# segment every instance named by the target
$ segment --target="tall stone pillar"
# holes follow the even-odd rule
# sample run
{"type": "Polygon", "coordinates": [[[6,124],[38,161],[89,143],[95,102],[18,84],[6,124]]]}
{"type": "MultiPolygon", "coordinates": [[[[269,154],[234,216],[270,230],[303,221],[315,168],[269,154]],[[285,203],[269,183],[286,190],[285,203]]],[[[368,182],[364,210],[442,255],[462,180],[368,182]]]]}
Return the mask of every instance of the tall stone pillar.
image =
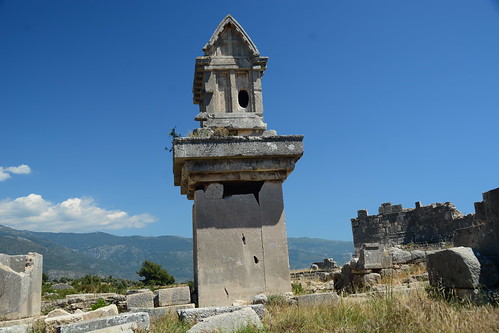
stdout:
{"type": "Polygon", "coordinates": [[[198,306],[219,306],[230,305],[236,300],[249,300],[256,294],[281,294],[291,291],[288,253],[282,187],[282,183],[293,170],[296,163],[303,153],[303,136],[278,136],[275,131],[266,131],[266,125],[263,121],[263,107],[261,91],[261,78],[266,67],[267,58],[260,56],[258,50],[244,30],[229,14],[220,24],[204,48],[205,56],[196,58],[194,86],[194,102],[200,106],[200,112],[195,119],[201,121],[201,127],[193,131],[193,136],[174,139],[174,182],[193,203],[194,272],[198,298],[198,306]]]}

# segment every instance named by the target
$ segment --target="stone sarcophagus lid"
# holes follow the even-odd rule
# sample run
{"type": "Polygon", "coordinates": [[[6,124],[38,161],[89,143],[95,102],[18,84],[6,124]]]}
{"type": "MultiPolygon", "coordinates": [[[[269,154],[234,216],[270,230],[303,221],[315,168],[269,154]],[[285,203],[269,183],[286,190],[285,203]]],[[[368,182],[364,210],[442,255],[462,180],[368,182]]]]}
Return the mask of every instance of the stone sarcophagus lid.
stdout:
{"type": "Polygon", "coordinates": [[[296,163],[303,154],[303,135],[277,135],[275,131],[268,131],[263,119],[263,104],[261,79],[266,68],[267,58],[261,57],[256,47],[244,30],[229,14],[219,25],[203,49],[204,55],[196,59],[193,91],[195,104],[199,104],[199,113],[195,118],[201,125],[188,137],[175,138],[173,146],[174,183],[188,199],[193,200],[194,275],[198,306],[217,306],[232,305],[235,300],[249,300],[257,294],[282,294],[291,291],[288,252],[282,190],[282,183],[294,169],[296,163]]]}

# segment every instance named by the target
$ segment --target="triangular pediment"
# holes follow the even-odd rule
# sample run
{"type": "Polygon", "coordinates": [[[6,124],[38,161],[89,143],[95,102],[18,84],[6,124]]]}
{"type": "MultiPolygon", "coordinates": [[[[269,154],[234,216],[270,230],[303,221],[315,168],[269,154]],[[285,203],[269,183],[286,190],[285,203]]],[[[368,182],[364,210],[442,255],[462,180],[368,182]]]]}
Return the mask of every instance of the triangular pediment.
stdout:
{"type": "Polygon", "coordinates": [[[257,57],[260,55],[258,50],[248,35],[241,26],[231,15],[227,15],[220,23],[208,42],[203,49],[205,56],[250,56],[257,57]]]}

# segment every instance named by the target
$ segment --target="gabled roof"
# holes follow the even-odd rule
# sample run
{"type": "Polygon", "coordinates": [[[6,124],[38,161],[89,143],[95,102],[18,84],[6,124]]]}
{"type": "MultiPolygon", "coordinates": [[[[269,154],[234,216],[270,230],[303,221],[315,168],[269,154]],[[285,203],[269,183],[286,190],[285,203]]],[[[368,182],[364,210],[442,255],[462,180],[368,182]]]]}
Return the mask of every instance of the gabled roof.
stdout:
{"type": "Polygon", "coordinates": [[[252,55],[257,57],[261,55],[260,54],[257,48],[248,35],[237,21],[229,14],[220,22],[220,23],[213,34],[208,42],[203,48],[205,55],[208,55],[218,39],[219,39],[220,35],[228,24],[231,24],[235,29],[241,36],[243,40],[250,50],[252,55]]]}

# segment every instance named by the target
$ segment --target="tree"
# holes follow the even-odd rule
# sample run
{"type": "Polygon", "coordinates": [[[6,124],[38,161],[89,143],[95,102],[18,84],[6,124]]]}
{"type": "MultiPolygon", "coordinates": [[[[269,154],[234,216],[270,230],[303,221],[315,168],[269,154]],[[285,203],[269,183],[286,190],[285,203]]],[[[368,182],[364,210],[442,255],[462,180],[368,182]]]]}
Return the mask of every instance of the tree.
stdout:
{"type": "Polygon", "coordinates": [[[164,270],[161,265],[146,260],[142,264],[142,268],[136,273],[145,279],[141,280],[144,284],[153,286],[154,285],[166,285],[173,284],[175,281],[174,277],[167,272],[165,268],[164,270]]]}

